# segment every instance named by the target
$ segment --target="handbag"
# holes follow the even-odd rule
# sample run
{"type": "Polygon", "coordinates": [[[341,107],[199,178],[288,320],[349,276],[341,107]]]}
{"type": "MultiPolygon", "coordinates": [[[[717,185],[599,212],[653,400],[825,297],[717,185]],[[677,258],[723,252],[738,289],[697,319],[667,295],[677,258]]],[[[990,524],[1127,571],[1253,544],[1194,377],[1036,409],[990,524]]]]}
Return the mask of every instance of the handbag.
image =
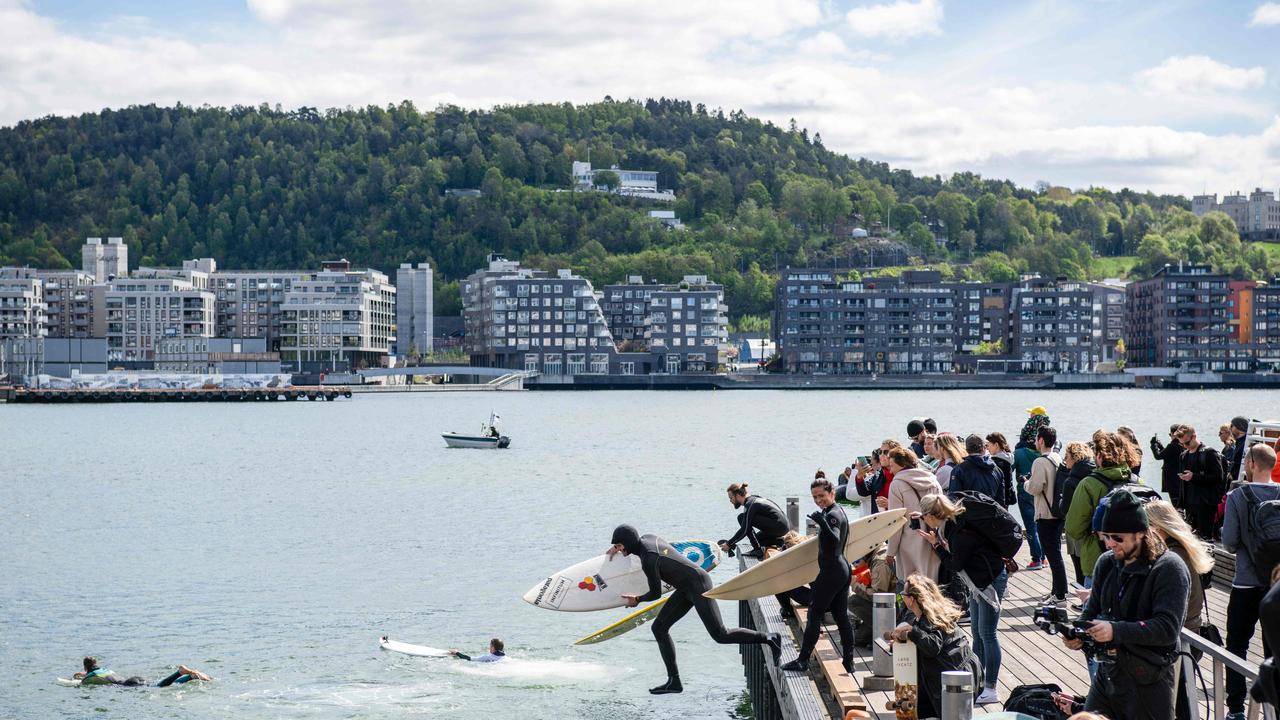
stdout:
{"type": "MultiPolygon", "coordinates": [[[[1201,585],[1202,595],[1201,625],[1197,629],[1197,634],[1202,638],[1209,642],[1220,646],[1224,645],[1223,637],[1219,629],[1210,621],[1207,615],[1208,606],[1206,592],[1203,584],[1201,585]]],[[[1192,655],[1197,664],[1204,652],[1198,648],[1192,648],[1192,655]]]]}

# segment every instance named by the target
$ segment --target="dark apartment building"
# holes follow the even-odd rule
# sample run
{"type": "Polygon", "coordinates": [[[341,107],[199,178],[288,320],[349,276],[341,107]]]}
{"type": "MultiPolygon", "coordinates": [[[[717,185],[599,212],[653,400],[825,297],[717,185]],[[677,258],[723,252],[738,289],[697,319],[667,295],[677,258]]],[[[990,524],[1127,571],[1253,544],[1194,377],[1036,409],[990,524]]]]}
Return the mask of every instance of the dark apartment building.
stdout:
{"type": "Polygon", "coordinates": [[[1014,356],[1024,372],[1080,373],[1092,370],[1094,365],[1094,328],[1095,324],[1094,291],[1087,283],[1043,278],[1030,278],[1017,283],[1012,290],[1012,323],[1014,356]]]}
{"type": "Polygon", "coordinates": [[[1127,287],[1126,340],[1128,365],[1154,367],[1182,366],[1209,371],[1226,370],[1239,359],[1241,348],[1233,339],[1229,316],[1230,289],[1228,276],[1214,273],[1208,266],[1180,263],[1159,269],[1152,278],[1132,283],[1127,287]]]}
{"type": "Polygon", "coordinates": [[[627,283],[603,286],[602,308],[611,331],[621,350],[652,353],[654,366],[667,373],[715,371],[723,363],[728,340],[727,325],[727,307],[724,303],[723,286],[710,282],[706,276],[691,275],[674,284],[645,283],[641,277],[630,276],[627,283]]]}

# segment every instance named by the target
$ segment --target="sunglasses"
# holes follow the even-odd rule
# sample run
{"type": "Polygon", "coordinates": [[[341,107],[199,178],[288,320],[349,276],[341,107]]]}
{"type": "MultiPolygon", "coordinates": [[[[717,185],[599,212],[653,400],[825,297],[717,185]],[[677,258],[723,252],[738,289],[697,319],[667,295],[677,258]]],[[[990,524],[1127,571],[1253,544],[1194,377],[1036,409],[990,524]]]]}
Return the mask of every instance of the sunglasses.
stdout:
{"type": "Polygon", "coordinates": [[[1103,538],[1112,542],[1116,544],[1122,544],[1126,539],[1123,535],[1119,534],[1111,533],[1102,533],[1103,538]]]}

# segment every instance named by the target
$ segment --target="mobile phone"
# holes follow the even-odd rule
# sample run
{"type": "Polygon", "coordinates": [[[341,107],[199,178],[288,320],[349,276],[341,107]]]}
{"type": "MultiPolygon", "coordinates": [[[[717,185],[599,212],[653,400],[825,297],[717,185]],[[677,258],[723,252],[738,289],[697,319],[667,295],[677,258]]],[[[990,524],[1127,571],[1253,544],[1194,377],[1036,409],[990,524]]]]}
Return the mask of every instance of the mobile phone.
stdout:
{"type": "Polygon", "coordinates": [[[921,530],[921,523],[920,518],[911,518],[909,522],[910,529],[915,530],[921,530]]]}
{"type": "Polygon", "coordinates": [[[859,464],[866,465],[870,465],[870,457],[866,455],[861,455],[863,456],[858,456],[857,461],[859,464]]]}

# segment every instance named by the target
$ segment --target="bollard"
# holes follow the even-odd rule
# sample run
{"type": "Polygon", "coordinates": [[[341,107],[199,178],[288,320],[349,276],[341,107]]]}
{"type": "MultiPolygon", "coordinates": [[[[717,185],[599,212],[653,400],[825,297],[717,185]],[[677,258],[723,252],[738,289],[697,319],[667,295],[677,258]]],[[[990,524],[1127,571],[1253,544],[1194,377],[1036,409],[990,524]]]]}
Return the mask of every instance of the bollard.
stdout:
{"type": "Polygon", "coordinates": [[[967,671],[943,671],[942,676],[942,695],[941,720],[971,720],[972,712],[975,689],[971,672],[967,671]]]}
{"type": "Polygon", "coordinates": [[[800,522],[799,497],[786,497],[786,512],[789,528],[793,531],[800,532],[800,522]]]}
{"type": "Polygon", "coordinates": [[[896,626],[896,595],[892,593],[875,593],[873,597],[872,622],[873,648],[873,675],[880,677],[893,677],[892,655],[882,649],[880,642],[876,642],[896,626]]]}

